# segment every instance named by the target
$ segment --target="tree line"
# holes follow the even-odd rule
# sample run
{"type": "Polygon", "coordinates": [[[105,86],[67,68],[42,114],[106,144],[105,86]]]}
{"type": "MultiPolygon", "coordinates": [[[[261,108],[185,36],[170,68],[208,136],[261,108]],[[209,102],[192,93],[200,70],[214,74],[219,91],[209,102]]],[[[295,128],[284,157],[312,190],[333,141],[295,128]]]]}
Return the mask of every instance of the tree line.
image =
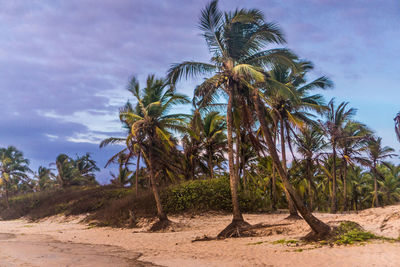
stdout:
{"type": "MultiPolygon", "coordinates": [[[[115,144],[121,145],[122,150],[109,159],[108,165],[113,163],[118,165],[118,174],[112,174],[112,183],[119,186],[132,185],[138,196],[140,188],[148,187],[154,195],[159,223],[166,225],[169,221],[161,202],[159,187],[187,180],[212,179],[229,176],[233,210],[233,220],[221,234],[227,235],[248,225],[241,213],[238,197],[238,190],[262,193],[271,204],[271,210],[288,207],[291,218],[304,218],[315,234],[321,236],[329,233],[330,227],[311,214],[315,210],[333,212],[354,210],[391,204],[400,200],[400,167],[390,163],[389,159],[397,156],[392,148],[383,145],[382,140],[366,125],[355,119],[356,110],[350,107],[348,102],[336,103],[334,98],[327,102],[319,92],[333,87],[333,82],[325,76],[310,80],[309,76],[314,67],[311,61],[303,59],[290,50],[282,47],[287,41],[278,25],[266,21],[262,12],[257,9],[238,9],[224,13],[218,7],[218,1],[212,1],[201,10],[199,26],[210,54],[210,60],[206,62],[188,61],[172,64],[165,77],[148,76],[142,87],[137,78],[133,76],[126,87],[134,98],[119,109],[119,118],[124,129],[124,137],[110,137],[101,142],[100,147],[115,144]],[[176,88],[181,79],[202,78],[202,82],[194,88],[193,100],[178,92],[176,88]],[[179,113],[180,106],[192,104],[192,114],[179,113]],[[131,166],[136,165],[135,171],[131,166]]],[[[38,182],[43,188],[57,183],[62,186],[95,183],[93,172],[98,169],[88,155],[74,159],[62,154],[57,159],[63,165],[55,164],[58,172],[57,178],[46,168],[40,171],[47,182],[38,182]]],[[[16,168],[14,176],[23,181],[27,161],[22,158],[20,162],[21,169],[16,168]]],[[[7,188],[9,180],[3,167],[2,174],[3,188],[7,188]]],[[[396,132],[400,135],[400,116],[396,116],[396,132]]]]}

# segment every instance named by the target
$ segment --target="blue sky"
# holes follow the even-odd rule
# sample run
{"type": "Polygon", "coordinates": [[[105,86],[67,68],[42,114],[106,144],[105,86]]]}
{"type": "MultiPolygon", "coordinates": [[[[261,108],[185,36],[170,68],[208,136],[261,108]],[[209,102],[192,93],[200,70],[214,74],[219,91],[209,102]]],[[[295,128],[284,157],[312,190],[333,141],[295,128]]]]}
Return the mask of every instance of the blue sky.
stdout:
{"type": "MultiPolygon", "coordinates": [[[[33,170],[40,165],[47,166],[59,153],[66,153],[72,156],[90,151],[101,167],[119,147],[112,147],[100,150],[97,145],[101,139],[110,136],[119,136],[123,134],[117,116],[118,108],[125,103],[129,96],[125,89],[129,77],[134,74],[142,81],[151,73],[163,76],[171,64],[187,60],[206,61],[210,58],[197,26],[200,10],[208,1],[171,0],[167,1],[146,0],[82,0],[48,1],[24,0],[16,1],[0,0],[0,92],[1,98],[0,113],[0,146],[16,145],[31,161],[33,170]]],[[[349,101],[351,106],[358,109],[356,119],[365,123],[383,137],[384,143],[398,150],[399,146],[393,131],[393,118],[400,109],[400,76],[397,72],[400,68],[400,2],[395,0],[373,1],[340,1],[316,0],[258,1],[220,0],[220,8],[228,11],[237,7],[258,8],[265,13],[267,20],[278,23],[284,32],[288,42],[286,46],[296,52],[300,57],[313,61],[316,67],[313,76],[327,75],[335,82],[335,88],[324,93],[327,100],[336,96],[337,102],[349,101]]],[[[178,90],[192,96],[194,82],[181,83],[178,90]]],[[[107,181],[109,170],[102,170],[99,180],[107,181]]]]}

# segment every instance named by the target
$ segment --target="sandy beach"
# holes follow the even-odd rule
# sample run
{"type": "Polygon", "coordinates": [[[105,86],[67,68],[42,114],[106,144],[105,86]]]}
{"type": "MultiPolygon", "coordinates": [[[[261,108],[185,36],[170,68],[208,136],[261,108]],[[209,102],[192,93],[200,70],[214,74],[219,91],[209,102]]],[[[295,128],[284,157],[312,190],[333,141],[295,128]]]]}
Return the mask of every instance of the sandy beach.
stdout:
{"type": "MultiPolygon", "coordinates": [[[[191,242],[195,239],[206,236],[213,237],[230,222],[232,216],[217,214],[206,214],[201,216],[172,216],[171,219],[179,225],[172,232],[154,233],[145,232],[149,225],[148,221],[141,221],[142,227],[130,229],[102,228],[94,228],[80,222],[84,217],[53,217],[34,223],[24,220],[0,221],[0,266],[151,266],[151,264],[166,266],[328,266],[398,266],[400,259],[400,244],[386,241],[375,241],[362,245],[312,247],[295,247],[282,244],[275,244],[271,242],[282,239],[297,239],[305,235],[310,230],[303,221],[289,221],[284,219],[288,214],[244,214],[245,218],[250,224],[264,223],[281,225],[265,228],[263,237],[249,237],[199,242],[191,242]]],[[[357,214],[315,214],[321,219],[327,222],[350,220],[359,223],[364,229],[386,237],[396,238],[400,237],[400,205],[365,210],[357,214]]]]}

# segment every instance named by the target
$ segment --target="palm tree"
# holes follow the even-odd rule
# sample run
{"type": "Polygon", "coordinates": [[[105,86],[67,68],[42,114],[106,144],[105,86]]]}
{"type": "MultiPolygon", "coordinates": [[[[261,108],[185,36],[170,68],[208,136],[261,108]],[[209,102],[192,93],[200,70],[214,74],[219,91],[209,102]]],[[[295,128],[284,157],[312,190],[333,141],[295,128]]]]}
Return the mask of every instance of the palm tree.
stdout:
{"type": "Polygon", "coordinates": [[[348,121],[345,125],[342,132],[340,139],[338,141],[339,153],[341,156],[341,168],[343,184],[343,190],[344,210],[346,211],[348,207],[348,200],[347,195],[348,191],[347,184],[347,176],[348,166],[353,167],[355,157],[359,155],[361,151],[361,149],[365,142],[367,137],[372,133],[365,125],[358,122],[352,121],[348,121]]]}
{"type": "Polygon", "coordinates": [[[371,136],[367,142],[366,146],[361,149],[366,153],[366,157],[359,157],[357,158],[360,163],[370,168],[372,175],[373,173],[374,185],[374,196],[372,206],[378,207],[380,206],[379,202],[378,193],[378,178],[385,180],[383,176],[377,168],[378,164],[388,165],[388,163],[384,160],[398,155],[391,153],[395,150],[389,146],[382,147],[382,137],[375,137],[371,136]]]}
{"type": "Polygon", "coordinates": [[[384,175],[384,180],[382,181],[378,181],[378,182],[380,186],[380,192],[382,193],[382,197],[385,204],[392,204],[398,201],[400,201],[400,166],[397,166],[390,164],[389,167],[382,165],[377,168],[381,170],[380,172],[384,175]]]}
{"type": "MultiPolygon", "coordinates": [[[[291,149],[291,143],[290,138],[291,134],[295,134],[294,129],[299,129],[303,128],[305,124],[313,124],[311,118],[315,116],[308,111],[321,113],[325,108],[322,95],[309,95],[310,91],[314,89],[325,89],[333,86],[333,83],[326,77],[322,76],[309,83],[306,80],[306,75],[308,71],[313,69],[313,65],[309,62],[305,61],[301,61],[297,63],[302,71],[295,73],[287,66],[278,65],[274,66],[272,70],[268,72],[269,76],[275,81],[274,83],[268,82],[266,84],[265,100],[270,108],[271,115],[279,125],[282,163],[284,170],[287,171],[286,152],[286,143],[291,149]],[[281,90],[286,86],[287,90],[281,90]]],[[[285,191],[289,205],[290,214],[289,218],[295,218],[299,217],[292,200],[291,200],[287,191],[285,191]]]]}
{"type": "Polygon", "coordinates": [[[0,185],[4,186],[6,205],[8,210],[10,208],[9,203],[9,189],[10,183],[16,182],[21,180],[28,179],[27,172],[31,171],[28,166],[30,161],[24,157],[23,153],[13,146],[10,146],[6,148],[0,148],[0,185]]]}
{"type": "Polygon", "coordinates": [[[80,173],[80,177],[86,182],[83,183],[88,184],[95,184],[97,183],[95,179],[95,172],[101,170],[97,167],[96,163],[97,162],[92,159],[90,154],[86,153],[85,155],[81,156],[77,156],[77,158],[75,161],[75,166],[79,172],[80,173]]]}
{"type": "Polygon", "coordinates": [[[154,76],[149,76],[147,86],[141,91],[138,86],[133,93],[137,102],[136,111],[128,110],[120,112],[120,120],[130,126],[130,132],[127,139],[132,141],[133,145],[139,148],[140,154],[144,157],[149,173],[152,189],[156,203],[159,222],[163,225],[168,219],[162,207],[157,185],[157,177],[162,171],[166,171],[170,152],[175,148],[176,143],[172,136],[171,131],[185,131],[184,120],[187,116],[183,114],[173,114],[169,113],[172,107],[178,104],[190,103],[186,96],[176,93],[174,87],[162,79],[155,79],[154,76]]]}
{"type": "Polygon", "coordinates": [[[301,134],[297,136],[296,140],[297,148],[297,152],[303,156],[306,172],[307,179],[308,183],[308,188],[309,206],[310,210],[313,210],[313,194],[312,189],[313,179],[313,175],[315,172],[315,168],[318,163],[319,156],[321,155],[322,150],[326,147],[326,143],[322,131],[316,126],[307,126],[300,130],[301,134]]]}
{"type": "Polygon", "coordinates": [[[395,121],[395,129],[396,135],[399,141],[400,141],[400,112],[399,112],[394,119],[395,121]]]}
{"type": "Polygon", "coordinates": [[[61,154],[56,158],[56,162],[49,165],[55,165],[58,172],[57,176],[57,180],[60,185],[64,188],[71,186],[93,185],[97,184],[94,172],[99,171],[99,169],[96,165],[96,163],[91,157],[89,153],[82,156],[77,156],[76,161],[65,154],[61,154]]]}
{"type": "MultiPolygon", "coordinates": [[[[228,160],[233,210],[233,222],[220,234],[225,234],[236,231],[240,226],[247,226],[239,209],[238,192],[238,171],[239,162],[234,162],[233,133],[233,109],[238,100],[245,92],[247,85],[254,81],[262,82],[266,79],[261,67],[272,62],[285,61],[294,56],[286,49],[277,49],[262,51],[261,48],[265,45],[272,43],[280,44],[284,42],[282,34],[275,24],[265,22],[262,12],[256,9],[237,9],[232,12],[222,12],[217,8],[218,1],[214,0],[201,11],[200,26],[212,57],[210,63],[187,61],[172,66],[168,73],[169,79],[174,83],[183,77],[206,75],[212,75],[195,89],[195,96],[201,99],[200,106],[204,107],[216,100],[219,94],[228,98],[226,114],[228,151],[228,160]]],[[[245,123],[251,125],[250,117],[245,123]]]]}
{"type": "Polygon", "coordinates": [[[39,166],[37,174],[35,176],[37,177],[38,181],[39,188],[41,191],[46,190],[53,188],[56,184],[57,183],[56,176],[52,171],[53,169],[48,168],[41,166],[39,166]]]}
{"type": "Polygon", "coordinates": [[[214,168],[216,164],[213,162],[220,162],[224,158],[223,154],[226,150],[226,136],[224,132],[226,128],[226,124],[223,117],[217,112],[208,112],[202,120],[202,139],[203,147],[205,151],[205,157],[207,160],[208,167],[210,174],[210,179],[214,178],[214,168]]]}
{"type": "Polygon", "coordinates": [[[337,178],[337,167],[336,163],[338,143],[341,138],[343,138],[343,129],[346,123],[351,117],[355,115],[356,110],[352,108],[347,109],[348,102],[343,102],[336,107],[335,108],[334,98],[328,104],[328,109],[325,115],[325,121],[320,123],[321,128],[329,139],[329,142],[332,148],[332,156],[333,160],[332,169],[332,176],[331,205],[331,213],[336,213],[337,209],[337,196],[336,192],[337,190],[336,186],[337,178]]]}

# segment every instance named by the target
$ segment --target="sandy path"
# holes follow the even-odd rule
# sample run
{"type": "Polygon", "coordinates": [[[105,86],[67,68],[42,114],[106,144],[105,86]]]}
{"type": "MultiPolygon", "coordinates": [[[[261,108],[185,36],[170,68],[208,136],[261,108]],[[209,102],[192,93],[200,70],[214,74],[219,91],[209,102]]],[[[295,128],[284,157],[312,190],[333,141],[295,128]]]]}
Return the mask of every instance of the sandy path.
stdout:
{"type": "Polygon", "coordinates": [[[97,245],[63,242],[58,241],[49,236],[43,235],[21,234],[17,235],[0,233],[0,266],[4,267],[23,266],[31,267],[52,266],[76,266],[89,267],[94,266],[98,267],[117,266],[156,266],[149,263],[143,262],[136,260],[142,255],[139,253],[134,253],[124,250],[119,247],[104,245],[97,245]]]}
{"type": "MultiPolygon", "coordinates": [[[[202,242],[190,242],[195,238],[205,235],[214,236],[229,223],[232,218],[228,215],[214,215],[208,214],[203,216],[186,217],[180,216],[170,218],[174,221],[184,225],[175,232],[161,233],[145,233],[146,228],[134,229],[90,228],[86,225],[79,224],[77,220],[67,222],[53,218],[39,223],[29,223],[23,220],[7,221],[0,221],[0,232],[29,235],[32,239],[34,235],[46,235],[65,243],[69,242],[108,245],[121,247],[133,253],[142,253],[140,260],[166,266],[294,266],[298,267],[305,266],[400,266],[400,244],[387,242],[377,241],[361,246],[326,247],[308,250],[306,248],[300,253],[296,247],[290,247],[283,245],[272,244],[273,240],[299,238],[307,233],[310,228],[302,221],[293,222],[284,220],[287,214],[261,215],[244,214],[245,219],[252,224],[263,222],[268,224],[289,223],[290,225],[273,228],[262,237],[254,237],[202,242]]],[[[353,220],[359,223],[366,229],[380,235],[397,238],[400,234],[400,206],[390,206],[390,207],[366,210],[358,214],[317,214],[318,217],[325,221],[353,220]]],[[[86,255],[87,246],[79,249],[81,255],[86,255]]],[[[107,251],[112,254],[116,253],[115,247],[107,251]]],[[[0,251],[8,255],[12,252],[4,252],[2,243],[0,251]]],[[[113,262],[112,266],[125,266],[113,262]]],[[[35,243],[35,239],[26,242],[35,243]]],[[[78,264],[72,266],[84,266],[78,264]]]]}

